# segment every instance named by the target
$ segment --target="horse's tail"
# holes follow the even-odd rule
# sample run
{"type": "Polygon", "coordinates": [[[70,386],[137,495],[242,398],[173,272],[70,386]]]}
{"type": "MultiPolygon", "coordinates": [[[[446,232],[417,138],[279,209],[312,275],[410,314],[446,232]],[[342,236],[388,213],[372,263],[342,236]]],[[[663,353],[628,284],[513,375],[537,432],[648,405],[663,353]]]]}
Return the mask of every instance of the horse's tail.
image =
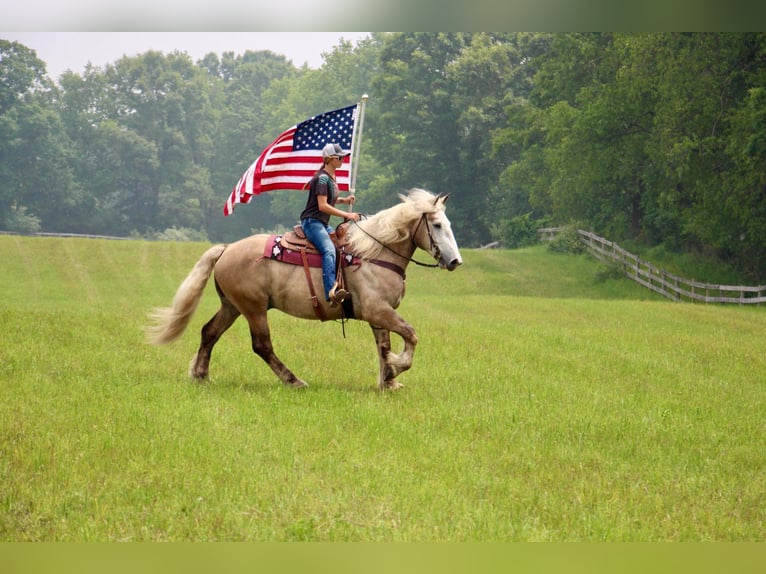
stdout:
{"type": "Polygon", "coordinates": [[[156,308],[148,315],[153,324],[146,328],[149,342],[157,345],[166,344],[174,341],[182,335],[189,323],[198,305],[205,287],[211,275],[216,263],[226,249],[226,245],[220,244],[212,247],[205,252],[179,287],[174,297],[171,307],[161,308],[156,308]]]}

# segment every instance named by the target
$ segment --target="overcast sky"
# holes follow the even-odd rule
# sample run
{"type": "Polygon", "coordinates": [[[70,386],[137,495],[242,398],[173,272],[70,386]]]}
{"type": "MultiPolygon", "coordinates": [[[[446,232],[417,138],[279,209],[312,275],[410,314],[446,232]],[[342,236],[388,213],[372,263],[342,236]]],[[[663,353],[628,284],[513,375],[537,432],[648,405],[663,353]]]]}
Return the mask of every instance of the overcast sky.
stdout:
{"type": "Polygon", "coordinates": [[[247,50],[268,50],[285,56],[299,67],[305,63],[316,69],[323,63],[322,54],[329,52],[343,39],[356,43],[360,39],[368,36],[369,32],[0,32],[0,39],[16,41],[36,51],[38,58],[46,63],[49,77],[57,81],[61,74],[68,69],[80,74],[89,62],[95,66],[101,66],[114,62],[125,55],[132,56],[153,50],[169,53],[175,50],[188,53],[194,62],[211,52],[220,55],[228,50],[240,55],[247,50]]]}

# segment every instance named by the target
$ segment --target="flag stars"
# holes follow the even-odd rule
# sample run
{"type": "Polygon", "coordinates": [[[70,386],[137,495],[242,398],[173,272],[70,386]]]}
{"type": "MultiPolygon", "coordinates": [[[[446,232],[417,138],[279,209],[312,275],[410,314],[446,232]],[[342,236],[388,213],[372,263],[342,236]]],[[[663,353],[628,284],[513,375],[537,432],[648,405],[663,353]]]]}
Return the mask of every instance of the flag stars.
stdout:
{"type": "Polygon", "coordinates": [[[294,149],[297,151],[313,149],[320,149],[327,143],[338,142],[343,148],[350,149],[353,127],[353,123],[356,107],[352,107],[321,114],[303,122],[297,126],[294,138],[294,149]]]}

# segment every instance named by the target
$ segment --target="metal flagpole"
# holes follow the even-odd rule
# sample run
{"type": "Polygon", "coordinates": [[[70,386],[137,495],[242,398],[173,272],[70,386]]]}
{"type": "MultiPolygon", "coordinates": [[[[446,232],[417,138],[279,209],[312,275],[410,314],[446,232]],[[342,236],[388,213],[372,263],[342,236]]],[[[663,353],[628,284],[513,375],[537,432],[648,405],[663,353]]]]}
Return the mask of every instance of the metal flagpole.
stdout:
{"type": "MultiPolygon", "coordinates": [[[[352,151],[352,156],[354,160],[351,173],[349,189],[352,196],[354,195],[356,190],[355,185],[361,147],[362,132],[363,128],[365,107],[369,96],[365,93],[362,97],[359,110],[359,116],[357,121],[358,127],[355,132],[355,137],[353,138],[352,151]]],[[[349,212],[353,211],[353,205],[349,203],[349,212]]]]}

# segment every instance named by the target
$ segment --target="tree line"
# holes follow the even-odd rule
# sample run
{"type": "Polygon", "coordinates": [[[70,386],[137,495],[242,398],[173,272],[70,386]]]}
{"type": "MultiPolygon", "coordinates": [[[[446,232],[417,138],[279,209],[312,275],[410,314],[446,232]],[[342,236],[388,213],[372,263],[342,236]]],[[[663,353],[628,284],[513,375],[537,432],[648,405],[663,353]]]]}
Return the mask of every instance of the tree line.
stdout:
{"type": "Polygon", "coordinates": [[[720,258],[756,281],[766,277],[766,35],[757,33],[373,33],[355,44],[342,41],[325,55],[321,68],[296,67],[286,57],[269,51],[211,53],[195,62],[185,53],[148,52],[52,80],[35,52],[21,44],[0,39],[0,228],[15,231],[46,231],[230,241],[254,232],[293,226],[306,199],[293,190],[263,194],[224,219],[222,208],[234,184],[253,160],[281,131],[311,116],[354,103],[369,93],[357,180],[357,210],[371,213],[396,203],[398,193],[414,186],[451,194],[450,214],[460,245],[471,247],[497,240],[509,248],[533,242],[537,227],[572,223],[618,241],[627,240],[720,258]]]}

